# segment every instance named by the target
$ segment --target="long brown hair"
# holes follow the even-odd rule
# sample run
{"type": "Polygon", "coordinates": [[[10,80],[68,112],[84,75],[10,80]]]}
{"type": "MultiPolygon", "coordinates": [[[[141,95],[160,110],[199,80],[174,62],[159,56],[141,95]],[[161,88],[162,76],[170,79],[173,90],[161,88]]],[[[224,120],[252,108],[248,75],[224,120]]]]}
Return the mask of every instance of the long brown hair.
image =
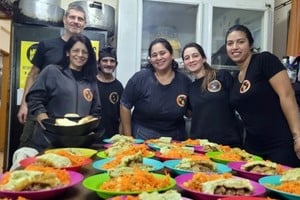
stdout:
{"type": "MultiPolygon", "coordinates": [[[[210,66],[207,62],[204,62],[203,64],[205,72],[205,75],[203,81],[201,85],[201,89],[204,91],[207,90],[208,84],[212,81],[216,79],[216,70],[210,66]]],[[[207,58],[203,49],[200,45],[194,42],[193,42],[185,45],[182,51],[182,56],[181,54],[183,61],[184,59],[184,53],[185,49],[192,47],[196,48],[198,52],[199,52],[202,57],[206,59],[207,58]]]]}

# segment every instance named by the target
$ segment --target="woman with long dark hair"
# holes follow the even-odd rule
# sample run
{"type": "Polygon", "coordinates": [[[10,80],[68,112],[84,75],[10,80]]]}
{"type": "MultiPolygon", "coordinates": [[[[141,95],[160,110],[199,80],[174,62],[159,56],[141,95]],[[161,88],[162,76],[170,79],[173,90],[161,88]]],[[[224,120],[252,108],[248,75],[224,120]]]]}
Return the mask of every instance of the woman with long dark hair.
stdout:
{"type": "Polygon", "coordinates": [[[227,31],[225,42],[228,56],[236,63],[239,68],[239,72],[235,78],[230,97],[230,102],[237,110],[241,117],[246,130],[245,145],[244,147],[246,151],[261,156],[265,159],[294,167],[300,166],[300,116],[293,89],[285,68],[278,58],[269,52],[253,53],[253,46],[254,40],[250,31],[246,26],[240,25],[234,25],[227,31]]]}
{"type": "Polygon", "coordinates": [[[211,142],[225,145],[229,145],[233,147],[241,147],[242,143],[242,129],[234,110],[230,105],[229,100],[230,89],[231,89],[233,82],[233,78],[230,73],[224,70],[220,70],[218,71],[210,66],[207,62],[207,58],[203,49],[198,43],[190,43],[185,45],[182,51],[182,58],[186,69],[194,76],[195,80],[189,88],[189,94],[188,92],[190,108],[192,112],[191,131],[190,136],[194,139],[198,138],[203,139],[207,139],[211,142]]]}
{"type": "Polygon", "coordinates": [[[50,64],[42,71],[37,80],[31,88],[26,98],[27,103],[33,115],[37,116],[37,121],[30,146],[39,150],[40,151],[54,146],[56,138],[52,134],[51,138],[47,137],[41,123],[42,119],[61,117],[68,113],[75,113],[81,116],[92,115],[96,117],[100,117],[101,111],[101,107],[96,80],[97,68],[95,54],[90,41],[86,36],[80,35],[75,35],[68,40],[64,47],[64,56],[59,65],[50,64]]]}

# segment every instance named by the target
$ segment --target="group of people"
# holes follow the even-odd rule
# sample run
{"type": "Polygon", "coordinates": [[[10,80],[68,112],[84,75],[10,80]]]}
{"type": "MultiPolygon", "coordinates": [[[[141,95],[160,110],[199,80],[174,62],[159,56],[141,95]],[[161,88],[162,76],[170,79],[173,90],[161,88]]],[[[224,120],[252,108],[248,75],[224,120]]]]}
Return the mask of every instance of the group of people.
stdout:
{"type": "Polygon", "coordinates": [[[123,85],[112,75],[118,63],[115,50],[110,47],[101,49],[97,64],[93,49],[88,38],[80,34],[85,24],[85,14],[83,9],[74,5],[69,7],[64,17],[65,33],[59,38],[40,42],[33,60],[34,65],[27,80],[23,99],[18,116],[20,122],[25,123],[24,131],[21,138],[21,146],[29,146],[42,150],[51,146],[51,140],[44,136],[41,120],[50,117],[62,116],[66,113],[76,113],[82,116],[87,115],[101,116],[102,120],[99,129],[106,129],[103,137],[108,138],[117,133],[144,139],[158,138],[162,136],[171,137],[175,140],[184,140],[189,137],[195,139],[207,139],[212,142],[242,148],[249,152],[269,160],[294,167],[300,165],[300,116],[294,93],[286,71],[284,67],[276,56],[267,52],[253,53],[253,38],[249,29],[242,25],[234,25],[227,31],[224,42],[228,56],[239,68],[239,72],[233,76],[225,70],[217,70],[208,64],[204,50],[198,43],[187,43],[182,50],[182,58],[185,68],[193,75],[194,81],[178,70],[178,64],[173,57],[173,50],[171,45],[165,38],[157,38],[150,43],[148,51],[149,61],[148,68],[136,72],[128,81],[123,92],[123,85]],[[32,122],[35,127],[33,133],[26,132],[26,124],[30,124],[30,119],[36,119],[38,123],[32,122]],[[184,117],[191,117],[191,132],[187,135],[184,117]],[[26,117],[29,110],[33,117],[26,117]]]}
{"type": "Polygon", "coordinates": [[[95,141],[99,140],[99,137],[110,137],[119,132],[119,101],[123,91],[123,87],[120,81],[115,78],[114,73],[117,66],[117,59],[116,50],[110,46],[104,47],[99,51],[98,62],[90,40],[85,36],[82,33],[86,23],[86,15],[84,9],[80,6],[75,4],[71,4],[66,11],[63,19],[64,25],[64,33],[59,37],[39,42],[36,52],[32,60],[33,65],[26,81],[21,105],[19,109],[18,116],[20,123],[24,124],[23,132],[20,139],[20,147],[30,147],[42,151],[48,148],[55,146],[59,136],[48,133],[42,123],[42,119],[51,118],[64,117],[68,113],[75,113],[81,116],[92,115],[95,117],[101,117],[101,122],[99,126],[95,131],[95,141]]]}

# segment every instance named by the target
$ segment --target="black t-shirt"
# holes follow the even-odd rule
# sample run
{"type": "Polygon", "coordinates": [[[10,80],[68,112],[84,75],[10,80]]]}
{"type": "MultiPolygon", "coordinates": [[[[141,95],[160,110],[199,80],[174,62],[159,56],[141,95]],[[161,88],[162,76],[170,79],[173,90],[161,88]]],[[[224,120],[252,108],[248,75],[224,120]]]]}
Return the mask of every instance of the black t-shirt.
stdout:
{"type": "Polygon", "coordinates": [[[123,86],[121,82],[116,79],[113,81],[108,83],[97,81],[99,90],[100,97],[102,108],[102,113],[101,124],[104,129],[105,127],[105,132],[103,136],[101,137],[104,139],[112,137],[113,135],[118,133],[119,126],[120,120],[120,99],[123,92],[123,86]]]}
{"type": "Polygon", "coordinates": [[[121,104],[130,109],[134,106],[132,117],[132,121],[145,127],[159,132],[163,135],[164,133],[175,130],[184,129],[184,119],[183,117],[187,109],[187,103],[188,87],[191,82],[191,80],[184,74],[175,70],[175,76],[171,83],[167,85],[161,85],[156,78],[152,69],[145,69],[136,73],[128,82],[123,93],[121,100],[121,104]]]}
{"type": "Polygon", "coordinates": [[[233,146],[241,146],[242,139],[240,130],[239,132],[238,122],[234,111],[231,107],[229,101],[229,95],[233,82],[233,78],[228,71],[221,70],[217,72],[216,79],[209,84],[211,88],[206,90],[202,90],[201,87],[204,78],[196,79],[192,84],[189,89],[189,102],[192,113],[191,134],[191,138],[195,138],[208,139],[209,141],[221,144],[233,146]]]}
{"type": "Polygon", "coordinates": [[[63,56],[63,49],[66,42],[60,37],[56,38],[54,38],[52,39],[46,40],[39,42],[36,52],[32,60],[32,64],[36,66],[40,69],[40,71],[44,69],[45,67],[46,66],[50,64],[59,64],[63,56]]]}
{"type": "Polygon", "coordinates": [[[245,147],[251,151],[259,153],[269,150],[278,145],[290,143],[292,136],[286,119],[281,109],[279,98],[275,91],[273,89],[269,82],[272,77],[281,71],[285,69],[277,57],[267,52],[256,54],[253,55],[250,62],[243,83],[239,82],[238,77],[235,78],[233,87],[230,98],[230,101],[240,114],[246,130],[246,134],[245,147]]]}

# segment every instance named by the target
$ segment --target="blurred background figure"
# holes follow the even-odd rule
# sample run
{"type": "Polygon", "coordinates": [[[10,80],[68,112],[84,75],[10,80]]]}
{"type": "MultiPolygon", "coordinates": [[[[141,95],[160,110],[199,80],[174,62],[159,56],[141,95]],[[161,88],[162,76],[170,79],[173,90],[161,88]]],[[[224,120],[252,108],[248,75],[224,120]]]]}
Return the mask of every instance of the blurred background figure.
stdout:
{"type": "Polygon", "coordinates": [[[115,78],[114,73],[118,63],[117,60],[116,50],[111,47],[105,47],[99,51],[98,69],[99,69],[97,76],[97,80],[102,108],[102,113],[101,124],[106,131],[102,137],[103,139],[112,137],[114,134],[121,133],[120,122],[120,99],[123,92],[123,86],[121,82],[115,78]]]}

